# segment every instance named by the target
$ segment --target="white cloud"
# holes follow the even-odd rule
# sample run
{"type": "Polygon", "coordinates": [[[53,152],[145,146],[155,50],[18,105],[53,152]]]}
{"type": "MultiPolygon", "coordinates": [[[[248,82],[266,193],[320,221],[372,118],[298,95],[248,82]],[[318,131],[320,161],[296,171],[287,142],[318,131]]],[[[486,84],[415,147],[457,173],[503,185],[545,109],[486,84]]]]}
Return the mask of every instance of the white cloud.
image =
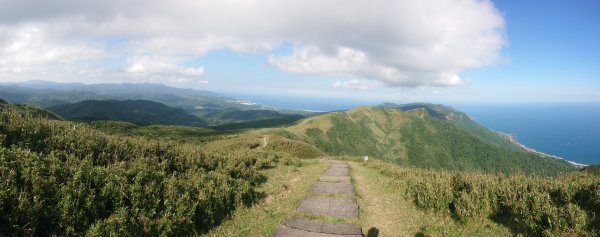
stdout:
{"type": "Polygon", "coordinates": [[[4,28],[0,31],[4,37],[0,38],[0,67],[6,72],[19,72],[26,71],[41,70],[46,66],[58,65],[59,66],[78,61],[89,60],[101,57],[106,56],[102,50],[100,45],[91,45],[90,43],[78,41],[72,42],[54,38],[44,25],[28,24],[10,28],[4,28]]]}
{"type": "Polygon", "coordinates": [[[204,67],[185,67],[178,64],[178,59],[158,56],[154,55],[147,55],[143,56],[139,56],[128,58],[128,67],[125,71],[133,76],[142,78],[146,80],[157,81],[163,80],[170,83],[183,84],[188,84],[193,82],[203,76],[205,71],[204,67]]]}
{"type": "MultiPolygon", "coordinates": [[[[389,86],[415,87],[420,86],[457,86],[463,82],[458,75],[462,70],[494,64],[501,59],[500,51],[505,44],[504,19],[489,0],[357,0],[350,2],[343,0],[320,1],[316,0],[223,0],[201,1],[167,0],[94,1],[60,0],[41,1],[33,0],[8,1],[0,0],[0,45],[4,49],[0,54],[0,73],[28,69],[32,64],[58,67],[62,64],[70,64],[75,67],[78,62],[99,55],[143,57],[150,54],[160,57],[190,58],[199,56],[216,49],[228,48],[238,52],[253,52],[267,54],[284,43],[291,43],[296,48],[291,55],[270,55],[268,64],[287,71],[332,76],[343,76],[355,79],[378,80],[389,86]],[[116,44],[96,45],[97,37],[125,37],[126,42],[116,44]],[[37,33],[32,26],[41,25],[37,33]],[[26,32],[20,36],[14,32],[26,32]]],[[[182,67],[181,60],[164,65],[148,62],[143,65],[127,64],[125,69],[133,75],[140,72],[157,76],[185,74],[187,79],[191,74],[201,74],[199,68],[182,67]]]]}
{"type": "Polygon", "coordinates": [[[344,81],[337,81],[334,83],[334,87],[337,88],[343,89],[362,90],[369,90],[374,88],[381,87],[381,83],[371,81],[367,81],[356,79],[350,79],[352,80],[344,81]]]}

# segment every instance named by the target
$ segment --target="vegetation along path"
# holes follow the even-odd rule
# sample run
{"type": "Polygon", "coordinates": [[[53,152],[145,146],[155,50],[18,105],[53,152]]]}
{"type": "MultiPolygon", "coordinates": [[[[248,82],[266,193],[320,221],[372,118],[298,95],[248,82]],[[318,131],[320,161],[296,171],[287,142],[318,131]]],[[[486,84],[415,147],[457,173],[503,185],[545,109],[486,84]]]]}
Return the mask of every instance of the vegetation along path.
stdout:
{"type": "Polygon", "coordinates": [[[348,163],[343,161],[339,161],[331,160],[329,166],[320,177],[318,181],[311,186],[310,191],[311,193],[302,200],[298,206],[298,210],[306,213],[305,217],[298,217],[290,219],[277,227],[274,236],[279,237],[307,236],[310,237],[347,237],[362,236],[361,228],[351,222],[356,222],[359,216],[359,208],[354,196],[354,188],[350,180],[348,163]]]}

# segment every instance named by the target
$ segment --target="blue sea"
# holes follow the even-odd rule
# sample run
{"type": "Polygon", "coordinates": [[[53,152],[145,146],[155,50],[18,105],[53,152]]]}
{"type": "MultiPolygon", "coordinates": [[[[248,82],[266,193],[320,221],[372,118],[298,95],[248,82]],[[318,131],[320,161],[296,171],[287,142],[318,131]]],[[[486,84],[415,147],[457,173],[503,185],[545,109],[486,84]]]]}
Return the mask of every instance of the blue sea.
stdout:
{"type": "Polygon", "coordinates": [[[493,130],[504,132],[514,135],[519,142],[527,146],[548,154],[556,155],[575,162],[585,164],[600,164],[600,103],[531,103],[529,104],[463,104],[451,105],[456,109],[465,112],[479,123],[493,130]]]}
{"type": "MultiPolygon", "coordinates": [[[[511,104],[505,103],[443,103],[467,114],[477,122],[493,130],[511,134],[522,144],[544,153],[561,157],[582,164],[600,164],[600,102],[594,103],[515,103],[511,104]]],[[[380,101],[369,101],[326,99],[314,99],[287,97],[244,95],[237,95],[233,96],[254,101],[271,107],[325,111],[345,110],[360,105],[375,105],[381,103],[380,101]]]]}

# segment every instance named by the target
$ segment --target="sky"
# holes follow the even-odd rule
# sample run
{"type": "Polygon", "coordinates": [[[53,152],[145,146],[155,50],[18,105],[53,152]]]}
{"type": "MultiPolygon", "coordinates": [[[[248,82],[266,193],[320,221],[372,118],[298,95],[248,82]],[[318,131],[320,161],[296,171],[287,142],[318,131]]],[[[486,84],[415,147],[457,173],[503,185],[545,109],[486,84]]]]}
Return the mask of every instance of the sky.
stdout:
{"type": "Polygon", "coordinates": [[[93,83],[161,83],[179,87],[207,90],[233,95],[248,95],[365,101],[423,102],[519,102],[600,101],[600,2],[593,0],[556,1],[460,0],[356,0],[352,1],[342,0],[217,0],[195,1],[172,0],[90,1],[66,0],[0,0],[0,83],[33,80],[93,83]]]}

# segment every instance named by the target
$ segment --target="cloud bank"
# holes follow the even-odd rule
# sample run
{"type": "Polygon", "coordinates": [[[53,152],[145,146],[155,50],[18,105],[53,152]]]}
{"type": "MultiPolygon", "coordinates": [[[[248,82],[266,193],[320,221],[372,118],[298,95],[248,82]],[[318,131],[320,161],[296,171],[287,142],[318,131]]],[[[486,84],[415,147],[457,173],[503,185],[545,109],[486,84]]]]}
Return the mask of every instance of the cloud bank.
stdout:
{"type": "Polygon", "coordinates": [[[288,72],[343,77],[353,80],[375,80],[385,85],[404,87],[460,85],[462,81],[458,74],[463,70],[494,64],[502,58],[500,52],[506,43],[504,19],[490,0],[356,0],[351,2],[344,0],[226,0],[198,1],[166,0],[94,1],[60,0],[39,1],[31,0],[0,0],[0,78],[19,77],[25,72],[65,73],[64,67],[79,69],[83,63],[86,68],[114,73],[114,68],[109,69],[94,61],[126,58],[119,77],[134,80],[147,77],[189,80],[196,80],[204,74],[204,68],[183,66],[185,59],[200,57],[210,51],[227,48],[237,52],[249,52],[268,55],[267,64],[288,72]],[[278,54],[276,49],[283,45],[293,45],[291,54],[278,54]]]}

